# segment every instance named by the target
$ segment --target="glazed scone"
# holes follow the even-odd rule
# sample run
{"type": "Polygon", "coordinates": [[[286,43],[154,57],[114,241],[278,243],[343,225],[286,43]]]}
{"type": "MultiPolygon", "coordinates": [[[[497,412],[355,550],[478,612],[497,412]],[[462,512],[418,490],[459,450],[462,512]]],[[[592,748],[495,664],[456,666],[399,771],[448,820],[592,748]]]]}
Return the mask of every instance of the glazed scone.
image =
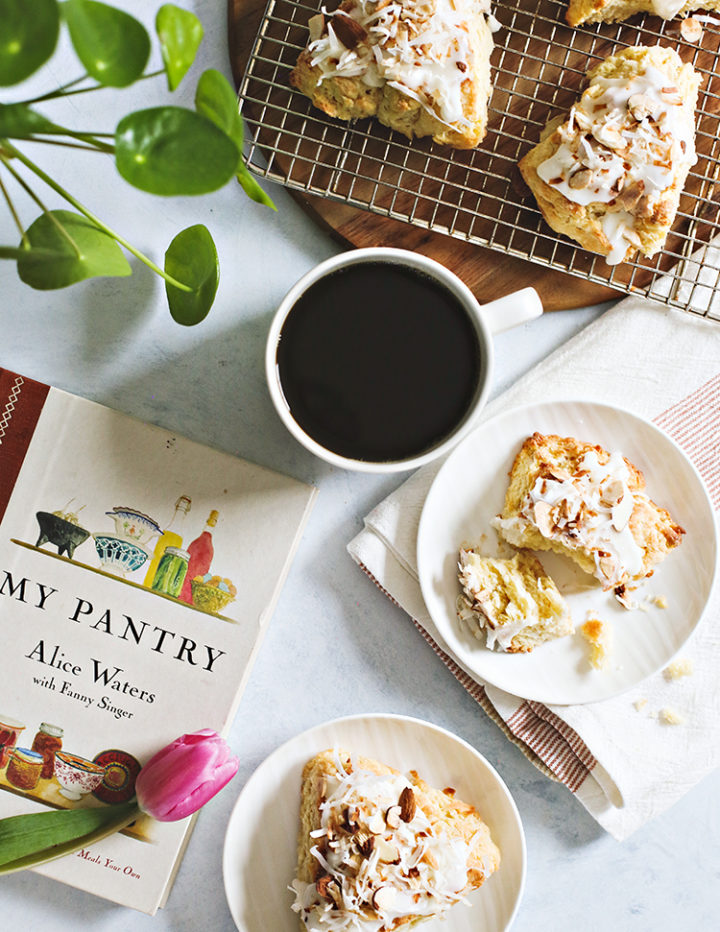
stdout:
{"type": "Polygon", "coordinates": [[[566,18],[569,25],[576,26],[586,23],[623,21],[638,13],[648,13],[667,20],[699,10],[720,11],[720,0],[569,0],[566,18]]]}
{"type": "Polygon", "coordinates": [[[638,587],[668,553],[680,544],[684,531],[665,510],[647,497],[643,473],[619,453],[572,438],[535,433],[524,441],[513,463],[502,514],[492,522],[501,535],[513,546],[535,550],[551,550],[569,557],[583,570],[598,579],[605,590],[613,590],[621,600],[627,591],[638,587]]]}
{"type": "Polygon", "coordinates": [[[701,76],[672,49],[656,46],[628,48],[610,57],[588,72],[589,85],[564,120],[550,122],[541,141],[522,158],[518,166],[547,223],[557,232],[567,235],[588,250],[602,255],[611,266],[631,259],[637,251],[650,258],[660,250],[674,221],[688,172],[697,160],[695,149],[695,111],[701,76]]]}
{"type": "Polygon", "coordinates": [[[512,653],[529,652],[543,642],[573,633],[573,626],[568,606],[552,579],[546,574],[539,560],[530,554],[521,552],[509,559],[483,557],[471,548],[462,548],[459,559],[459,579],[464,592],[458,598],[457,608],[458,616],[478,639],[484,639],[487,647],[512,653]]]}
{"type": "Polygon", "coordinates": [[[305,764],[302,779],[297,878],[291,884],[296,896],[292,909],[298,913],[302,930],[337,932],[390,932],[442,913],[484,882],[499,867],[500,854],[485,823],[473,807],[455,798],[454,791],[433,789],[411,771],[407,777],[382,763],[337,749],[323,751],[305,764]]]}
{"type": "Polygon", "coordinates": [[[344,0],[333,15],[318,14],[310,20],[310,42],[300,55],[289,82],[312,100],[315,106],[330,116],[345,120],[372,117],[409,138],[431,136],[435,142],[459,148],[474,148],[486,136],[487,106],[491,91],[490,58],[493,46],[489,0],[344,0]]]}

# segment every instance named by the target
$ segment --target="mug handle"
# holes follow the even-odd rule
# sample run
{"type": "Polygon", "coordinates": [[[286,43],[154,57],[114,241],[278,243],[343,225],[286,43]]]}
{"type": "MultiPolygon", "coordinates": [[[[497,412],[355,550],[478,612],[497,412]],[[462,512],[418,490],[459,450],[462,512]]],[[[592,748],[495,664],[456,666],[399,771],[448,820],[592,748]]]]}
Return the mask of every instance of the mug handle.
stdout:
{"type": "Polygon", "coordinates": [[[481,313],[488,327],[493,334],[497,334],[538,317],[542,314],[544,309],[539,295],[533,287],[527,287],[481,306],[481,313]]]}

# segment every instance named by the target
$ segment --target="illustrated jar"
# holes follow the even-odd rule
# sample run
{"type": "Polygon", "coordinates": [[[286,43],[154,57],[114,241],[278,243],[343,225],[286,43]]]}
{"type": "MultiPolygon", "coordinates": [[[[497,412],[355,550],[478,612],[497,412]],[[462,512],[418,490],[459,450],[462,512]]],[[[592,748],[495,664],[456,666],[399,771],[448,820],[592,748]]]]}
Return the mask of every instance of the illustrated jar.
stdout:
{"type": "Polygon", "coordinates": [[[16,745],[20,734],[24,730],[25,725],[15,720],[0,714],[0,769],[4,767],[8,764],[10,753],[16,745]]]}
{"type": "Polygon", "coordinates": [[[37,786],[44,762],[43,756],[35,751],[23,748],[16,748],[11,752],[6,774],[6,778],[11,785],[22,790],[32,790],[37,786]]]}
{"type": "Polygon", "coordinates": [[[160,560],[152,585],[153,590],[176,597],[180,594],[184,580],[188,570],[189,556],[188,552],[179,548],[167,547],[160,560]]]}
{"type": "Polygon", "coordinates": [[[55,756],[55,752],[62,749],[63,728],[45,723],[41,723],[33,741],[32,750],[42,755],[44,761],[41,773],[41,779],[48,779],[52,777],[54,772],[55,756]]]}

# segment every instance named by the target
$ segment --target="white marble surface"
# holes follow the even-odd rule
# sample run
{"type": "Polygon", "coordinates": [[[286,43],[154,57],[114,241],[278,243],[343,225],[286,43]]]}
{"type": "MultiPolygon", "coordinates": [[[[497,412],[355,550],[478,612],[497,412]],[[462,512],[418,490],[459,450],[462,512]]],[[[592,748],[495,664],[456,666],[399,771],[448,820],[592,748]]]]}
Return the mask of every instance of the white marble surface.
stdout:
{"type": "MultiPolygon", "coordinates": [[[[113,227],[159,262],[173,234],[194,222],[208,225],[219,248],[222,277],[216,304],[203,324],[186,330],[171,322],[159,280],[133,259],[133,278],[97,280],[59,292],[34,292],[19,284],[11,263],[0,264],[0,364],[218,447],[279,469],[320,487],[319,498],[239,709],[230,739],[242,762],[235,781],[202,811],[167,906],[152,919],[29,873],[0,879],[2,926],[66,931],[82,925],[105,932],[129,929],[181,930],[234,928],[223,894],[221,858],[225,825],[234,800],[252,771],[276,746],[303,729],[339,715],[375,711],[404,713],[434,722],[460,735],[484,753],[506,781],[520,809],[528,840],[528,882],[514,932],[603,932],[607,930],[708,930],[718,928],[720,819],[718,775],[705,780],[670,811],[620,845],[605,834],[563,788],[547,781],[510,745],[419,638],[408,618],[375,589],[346,554],[345,544],[360,529],[363,515],[403,479],[344,473],[317,461],[290,438],[272,409],[263,376],[264,339],[273,310],[286,290],[310,267],[338,250],[282,189],[272,186],[277,215],[252,204],[235,185],[202,199],[158,199],[127,187],[104,157],[36,146],[35,157],[113,227]]],[[[550,315],[497,338],[496,392],[500,390],[603,311],[601,307],[550,315]]],[[[122,113],[166,98],[161,78],[129,90],[79,97],[48,112],[60,120],[66,108],[89,129],[111,131],[122,113]]],[[[187,2],[202,18],[207,34],[200,56],[179,96],[189,105],[199,70],[212,65],[230,75],[226,47],[225,6],[218,0],[187,2]]],[[[54,67],[55,80],[68,80],[78,70],[65,49],[54,67]]],[[[134,0],[123,5],[150,25],[156,5],[134,0]]],[[[17,238],[6,213],[0,210],[0,243],[17,238]]],[[[17,201],[26,220],[35,216],[35,208],[20,194],[17,201]]],[[[48,192],[47,203],[59,207],[59,200],[48,192]]]]}

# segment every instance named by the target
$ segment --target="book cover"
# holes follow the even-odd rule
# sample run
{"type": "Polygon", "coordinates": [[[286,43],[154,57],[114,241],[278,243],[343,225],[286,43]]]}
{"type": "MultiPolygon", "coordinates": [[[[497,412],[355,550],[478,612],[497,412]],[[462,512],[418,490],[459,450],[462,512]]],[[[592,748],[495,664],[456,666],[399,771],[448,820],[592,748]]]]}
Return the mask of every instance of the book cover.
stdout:
{"type": "MultiPolygon", "coordinates": [[[[135,776],[146,759],[181,734],[209,727],[226,734],[312,504],[316,490],[284,475],[208,448],[101,406],[0,368],[0,817],[52,808],[113,805],[132,797],[135,776]]],[[[158,823],[144,815],[120,834],[38,869],[43,874],[151,914],[164,902],[193,821],[158,823]]]]}

